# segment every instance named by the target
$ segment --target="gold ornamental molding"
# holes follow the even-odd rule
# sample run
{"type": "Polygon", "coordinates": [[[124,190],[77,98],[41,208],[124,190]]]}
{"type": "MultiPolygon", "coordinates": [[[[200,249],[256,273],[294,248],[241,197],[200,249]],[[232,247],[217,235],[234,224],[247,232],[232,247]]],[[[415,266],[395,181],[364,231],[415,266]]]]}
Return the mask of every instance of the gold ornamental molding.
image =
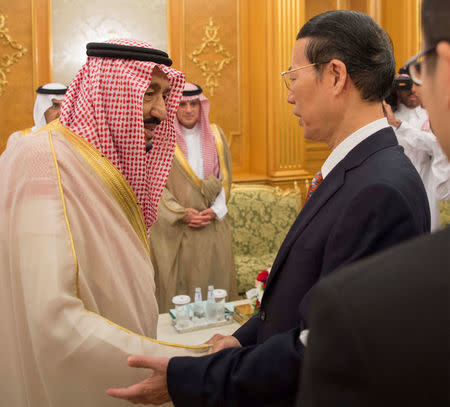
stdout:
{"type": "Polygon", "coordinates": [[[0,55],[0,96],[2,95],[4,87],[8,85],[6,74],[10,72],[9,67],[15,63],[21,58],[22,58],[27,51],[28,50],[14,40],[9,34],[9,30],[6,26],[6,15],[0,13],[0,38],[4,44],[13,49],[17,51],[11,55],[0,55]]]}
{"type": "Polygon", "coordinates": [[[202,71],[202,75],[207,78],[205,86],[208,90],[211,96],[214,96],[215,89],[218,88],[219,84],[218,78],[220,77],[223,70],[226,65],[230,64],[233,58],[228,51],[225,50],[218,35],[219,27],[214,24],[212,17],[210,17],[209,22],[205,27],[205,35],[202,39],[202,44],[190,54],[188,55],[190,60],[202,71]]]}

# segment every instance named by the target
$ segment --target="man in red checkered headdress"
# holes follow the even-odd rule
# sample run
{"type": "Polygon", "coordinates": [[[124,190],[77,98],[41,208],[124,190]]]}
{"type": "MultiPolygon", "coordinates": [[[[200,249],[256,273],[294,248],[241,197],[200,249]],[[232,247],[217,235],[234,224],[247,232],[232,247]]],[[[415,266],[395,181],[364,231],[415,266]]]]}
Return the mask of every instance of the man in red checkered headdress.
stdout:
{"type": "Polygon", "coordinates": [[[173,124],[184,84],[184,75],[170,67],[171,61],[166,54],[141,41],[117,40],[104,43],[92,43],[87,46],[88,59],[70,85],[59,118],[39,130],[23,137],[0,157],[0,212],[0,280],[0,306],[3,324],[0,345],[3,351],[0,371],[2,382],[0,389],[3,404],[10,406],[82,406],[121,405],[105,396],[105,390],[112,385],[133,382],[144,374],[121,368],[127,355],[136,352],[157,355],[187,354],[190,350],[158,343],[155,339],[158,315],[153,270],[149,253],[148,229],[156,218],[157,208],[172,162],[176,138],[173,124]]]}
{"type": "Polygon", "coordinates": [[[227,290],[229,299],[236,295],[236,280],[231,242],[231,235],[226,203],[228,199],[231,183],[231,155],[222,130],[215,124],[209,122],[209,102],[198,85],[186,83],[174,123],[177,143],[173,165],[158,210],[158,219],[151,228],[150,233],[152,262],[155,268],[158,307],[164,312],[170,310],[172,297],[181,293],[193,296],[196,287],[200,287],[206,296],[208,285],[227,290]]]}

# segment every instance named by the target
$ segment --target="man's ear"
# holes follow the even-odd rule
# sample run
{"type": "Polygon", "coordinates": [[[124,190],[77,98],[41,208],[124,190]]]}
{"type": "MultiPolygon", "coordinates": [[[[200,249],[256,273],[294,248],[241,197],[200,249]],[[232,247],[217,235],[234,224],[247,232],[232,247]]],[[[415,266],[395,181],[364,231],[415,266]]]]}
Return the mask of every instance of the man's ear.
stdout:
{"type": "Polygon", "coordinates": [[[345,89],[348,77],[348,73],[345,64],[341,61],[337,59],[332,59],[328,64],[326,68],[330,76],[331,84],[333,91],[334,95],[340,95],[345,89]]]}
{"type": "Polygon", "coordinates": [[[447,65],[448,69],[448,73],[450,76],[450,42],[446,41],[440,41],[436,47],[436,51],[438,55],[442,58],[447,65]]]}
{"type": "Polygon", "coordinates": [[[436,51],[440,56],[448,61],[450,60],[450,42],[446,41],[442,41],[438,43],[436,47],[436,51]]]}
{"type": "Polygon", "coordinates": [[[441,60],[441,66],[443,70],[445,84],[447,92],[447,108],[450,109],[450,42],[446,41],[442,41],[437,45],[436,50],[438,56],[441,60]]]}

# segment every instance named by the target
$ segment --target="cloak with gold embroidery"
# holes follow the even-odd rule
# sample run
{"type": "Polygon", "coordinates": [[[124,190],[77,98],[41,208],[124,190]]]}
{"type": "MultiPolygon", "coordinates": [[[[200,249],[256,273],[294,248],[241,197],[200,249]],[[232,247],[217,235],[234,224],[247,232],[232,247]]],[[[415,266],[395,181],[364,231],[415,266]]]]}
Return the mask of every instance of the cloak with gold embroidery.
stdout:
{"type": "Polygon", "coordinates": [[[7,406],[62,406],[67,407],[128,406],[125,401],[108,397],[104,392],[111,387],[127,386],[147,378],[148,371],[126,367],[126,359],[131,353],[158,356],[193,355],[209,351],[206,346],[186,347],[156,341],[158,310],[155,294],[154,270],[151,264],[143,217],[134,193],[123,176],[106,157],[83,139],[55,121],[38,131],[22,137],[12,149],[6,149],[0,160],[0,267],[0,313],[2,319],[0,381],[1,404],[7,406]]]}

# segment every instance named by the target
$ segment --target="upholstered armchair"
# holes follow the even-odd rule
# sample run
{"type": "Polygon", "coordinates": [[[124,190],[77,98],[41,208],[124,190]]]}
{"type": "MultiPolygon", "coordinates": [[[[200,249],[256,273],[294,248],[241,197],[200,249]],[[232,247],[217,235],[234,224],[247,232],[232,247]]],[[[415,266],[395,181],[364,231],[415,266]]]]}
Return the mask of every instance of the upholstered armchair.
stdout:
{"type": "Polygon", "coordinates": [[[441,226],[442,228],[450,226],[450,200],[445,200],[447,201],[440,201],[439,204],[440,216],[441,222],[441,226]]]}
{"type": "Polygon", "coordinates": [[[231,189],[230,198],[228,202],[228,210],[231,222],[232,232],[232,240],[237,276],[238,292],[242,294],[255,286],[255,280],[258,273],[263,270],[271,267],[281,244],[290,227],[300,211],[302,198],[301,189],[295,184],[295,189],[281,190],[280,188],[262,185],[239,185],[233,184],[231,189]]]}

